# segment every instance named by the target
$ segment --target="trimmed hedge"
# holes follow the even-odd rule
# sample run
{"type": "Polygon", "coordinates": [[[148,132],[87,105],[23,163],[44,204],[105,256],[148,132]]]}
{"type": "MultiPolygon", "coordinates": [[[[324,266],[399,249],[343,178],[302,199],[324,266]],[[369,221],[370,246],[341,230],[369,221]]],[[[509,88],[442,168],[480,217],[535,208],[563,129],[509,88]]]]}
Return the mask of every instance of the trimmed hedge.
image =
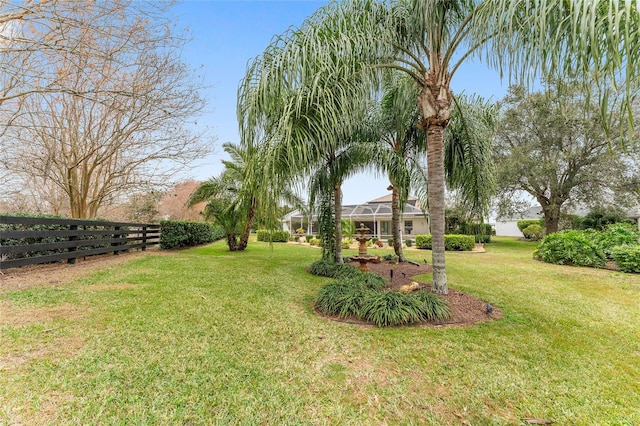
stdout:
{"type": "Polygon", "coordinates": [[[284,230],[280,231],[258,230],[257,233],[257,241],[270,242],[285,242],[289,241],[290,236],[289,232],[284,230]]]}
{"type": "Polygon", "coordinates": [[[582,231],[563,231],[546,236],[535,251],[534,256],[548,263],[573,265],[578,266],[589,266],[599,268],[604,266],[607,260],[604,252],[597,244],[592,234],[582,231]]]}
{"type": "Polygon", "coordinates": [[[544,232],[543,228],[538,224],[531,224],[522,230],[524,237],[530,240],[537,241],[543,238],[544,232]]]}
{"type": "Polygon", "coordinates": [[[160,247],[163,249],[170,249],[195,246],[212,242],[225,237],[225,231],[212,223],[204,222],[176,221],[169,220],[160,222],[161,235],[160,240],[160,247]]]}
{"type": "Polygon", "coordinates": [[[544,218],[540,218],[542,219],[530,219],[520,220],[516,223],[518,227],[521,232],[525,229],[531,225],[538,225],[542,227],[543,228],[545,227],[545,223],[544,218]]]}
{"type": "MultiPolygon", "coordinates": [[[[452,251],[471,251],[475,247],[476,237],[471,235],[449,234],[445,236],[445,250],[452,251]]],[[[415,242],[416,240],[416,247],[420,249],[432,249],[432,236],[430,235],[416,235],[415,242]]]]}

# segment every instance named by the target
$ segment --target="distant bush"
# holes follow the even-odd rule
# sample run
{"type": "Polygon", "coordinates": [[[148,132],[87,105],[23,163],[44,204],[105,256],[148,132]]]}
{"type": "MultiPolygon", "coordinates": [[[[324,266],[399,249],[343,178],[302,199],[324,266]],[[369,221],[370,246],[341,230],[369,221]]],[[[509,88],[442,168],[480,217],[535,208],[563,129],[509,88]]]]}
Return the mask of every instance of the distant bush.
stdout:
{"type": "Polygon", "coordinates": [[[342,249],[349,249],[350,247],[350,242],[346,240],[343,240],[341,244],[342,249]]]}
{"type": "Polygon", "coordinates": [[[415,239],[416,247],[420,249],[431,249],[431,235],[426,235],[418,234],[420,235],[416,235],[415,239]]]}
{"type": "Polygon", "coordinates": [[[611,252],[613,260],[616,266],[623,272],[640,273],[640,245],[621,245],[612,248],[611,252]]]}
{"type": "Polygon", "coordinates": [[[259,230],[257,233],[257,241],[270,242],[288,242],[290,235],[288,231],[280,231],[259,230]]]}
{"type": "Polygon", "coordinates": [[[582,231],[575,231],[563,231],[546,236],[535,251],[534,256],[548,263],[582,266],[602,267],[606,262],[606,257],[603,251],[589,234],[582,231]]]}
{"type": "Polygon", "coordinates": [[[528,239],[533,241],[537,241],[543,238],[544,232],[542,227],[538,224],[531,224],[522,230],[524,237],[528,239]]]}
{"type": "Polygon", "coordinates": [[[173,221],[160,221],[161,234],[160,239],[160,247],[163,249],[169,249],[195,246],[212,242],[225,237],[225,233],[223,229],[211,223],[205,222],[173,221]]]}
{"type": "Polygon", "coordinates": [[[393,264],[397,264],[399,260],[398,256],[390,253],[391,254],[384,255],[382,258],[382,260],[387,261],[393,264]]]}
{"type": "Polygon", "coordinates": [[[305,236],[306,242],[308,243],[313,239],[313,235],[308,234],[306,235],[305,236]]]}
{"type": "Polygon", "coordinates": [[[542,227],[543,229],[545,226],[545,222],[543,218],[539,219],[531,219],[519,220],[517,223],[518,229],[522,232],[528,227],[531,225],[538,225],[542,227]]]}
{"type": "Polygon", "coordinates": [[[464,222],[460,222],[460,234],[469,235],[491,235],[492,231],[492,227],[490,224],[480,223],[464,222]]]}
{"type": "Polygon", "coordinates": [[[410,239],[409,239],[405,241],[407,242],[406,243],[407,247],[412,247],[413,245],[413,241],[410,239]]]}
{"type": "Polygon", "coordinates": [[[311,238],[313,239],[309,240],[309,244],[313,246],[317,246],[321,247],[322,245],[322,240],[317,238],[311,238]]]}
{"type": "MultiPolygon", "coordinates": [[[[449,234],[445,236],[445,250],[452,251],[471,251],[475,246],[475,237],[470,235],[465,235],[449,234]]],[[[432,249],[432,235],[416,235],[416,247],[422,249],[432,249]]]]}
{"type": "Polygon", "coordinates": [[[475,234],[474,237],[476,243],[490,243],[491,241],[491,235],[489,234],[475,234]]]}
{"type": "Polygon", "coordinates": [[[610,224],[628,222],[625,212],[620,208],[613,206],[604,207],[600,206],[595,207],[582,219],[581,224],[583,229],[587,229],[604,230],[610,224]]]}
{"type": "Polygon", "coordinates": [[[389,238],[387,241],[387,242],[389,246],[393,246],[394,242],[393,238],[389,238]]]}

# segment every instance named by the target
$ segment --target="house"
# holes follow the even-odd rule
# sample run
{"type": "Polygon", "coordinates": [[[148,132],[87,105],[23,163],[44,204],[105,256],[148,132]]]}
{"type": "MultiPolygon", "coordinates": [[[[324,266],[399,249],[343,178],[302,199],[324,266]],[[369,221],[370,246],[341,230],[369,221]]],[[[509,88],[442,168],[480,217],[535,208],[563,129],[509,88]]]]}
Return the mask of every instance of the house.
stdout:
{"type": "MultiPolygon", "coordinates": [[[[342,205],[342,218],[354,222],[356,228],[363,224],[370,229],[372,234],[379,239],[387,239],[392,237],[391,224],[392,216],[391,195],[387,195],[362,204],[354,205],[342,205]]],[[[403,239],[412,239],[418,234],[429,234],[428,215],[419,207],[417,198],[410,196],[403,208],[401,232],[403,239]]],[[[311,217],[304,217],[297,209],[284,216],[282,228],[293,234],[299,228],[304,228],[307,234],[316,234],[318,229],[316,214],[311,217]]]]}

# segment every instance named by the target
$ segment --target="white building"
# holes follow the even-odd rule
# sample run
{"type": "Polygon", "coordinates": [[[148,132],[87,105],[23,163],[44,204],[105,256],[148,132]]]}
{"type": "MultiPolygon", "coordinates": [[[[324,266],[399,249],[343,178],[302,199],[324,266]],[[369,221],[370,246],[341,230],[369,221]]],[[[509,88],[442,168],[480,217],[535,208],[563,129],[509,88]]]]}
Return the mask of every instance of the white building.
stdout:
{"type": "MultiPolygon", "coordinates": [[[[496,236],[511,236],[522,237],[523,235],[517,226],[517,222],[520,220],[534,220],[544,218],[544,214],[542,208],[539,206],[533,206],[521,214],[513,217],[498,217],[495,222],[496,236]]],[[[628,218],[636,221],[636,222],[640,230],[640,207],[635,207],[635,208],[625,210],[628,218]]],[[[578,208],[574,207],[570,214],[575,214],[581,216],[585,216],[589,211],[585,206],[578,208]]]]}
{"type": "MultiPolygon", "coordinates": [[[[392,214],[391,203],[391,194],[357,205],[342,205],[342,218],[354,222],[356,228],[363,224],[370,229],[372,234],[379,239],[392,238],[391,225],[392,214]]],[[[417,204],[417,198],[410,196],[403,210],[401,232],[403,240],[415,238],[416,234],[429,234],[428,216],[417,204]]],[[[299,228],[305,229],[305,234],[318,234],[317,216],[304,217],[297,209],[284,216],[283,229],[293,233],[299,228]]]]}
{"type": "Polygon", "coordinates": [[[541,206],[535,206],[522,213],[513,217],[500,217],[496,218],[495,225],[496,236],[508,236],[523,237],[522,233],[517,226],[517,222],[521,220],[532,220],[544,218],[543,212],[541,206]]]}

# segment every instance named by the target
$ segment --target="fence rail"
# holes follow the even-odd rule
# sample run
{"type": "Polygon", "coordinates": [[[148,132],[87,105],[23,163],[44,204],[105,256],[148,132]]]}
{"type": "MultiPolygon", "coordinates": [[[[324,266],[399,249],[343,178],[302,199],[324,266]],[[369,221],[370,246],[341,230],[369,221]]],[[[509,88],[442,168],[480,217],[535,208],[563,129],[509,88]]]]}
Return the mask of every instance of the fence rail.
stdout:
{"type": "Polygon", "coordinates": [[[135,223],[53,218],[24,217],[0,215],[0,269],[5,269],[30,265],[48,263],[64,260],[72,264],[80,257],[111,253],[115,254],[132,249],[146,250],[148,246],[159,244],[160,236],[160,225],[135,223]]]}

